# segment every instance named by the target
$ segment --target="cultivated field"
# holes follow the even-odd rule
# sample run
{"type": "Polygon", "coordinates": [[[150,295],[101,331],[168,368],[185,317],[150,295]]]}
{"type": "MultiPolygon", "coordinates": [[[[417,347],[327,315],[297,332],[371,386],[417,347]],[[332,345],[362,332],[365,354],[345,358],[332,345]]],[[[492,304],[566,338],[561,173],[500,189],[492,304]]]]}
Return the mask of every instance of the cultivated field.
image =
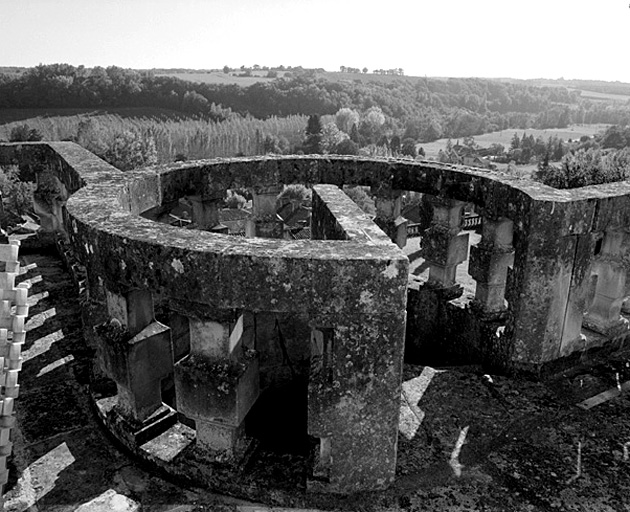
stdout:
{"type": "Polygon", "coordinates": [[[612,101],[626,102],[630,101],[630,96],[628,95],[607,93],[598,92],[580,89],[574,89],[570,88],[570,90],[577,90],[581,92],[581,97],[593,100],[612,101]]]}
{"type": "MultiPolygon", "coordinates": [[[[233,84],[246,87],[258,82],[269,82],[275,79],[266,77],[268,71],[253,71],[251,77],[243,77],[237,76],[241,71],[231,72],[227,74],[220,71],[211,71],[204,73],[160,73],[155,75],[172,77],[187,81],[194,82],[212,84],[233,84]]],[[[278,72],[278,77],[283,76],[284,72],[278,72]]]]}
{"type": "MultiPolygon", "coordinates": [[[[197,82],[213,84],[234,84],[246,87],[255,83],[272,81],[274,79],[266,77],[268,71],[252,71],[252,77],[242,77],[236,76],[242,72],[238,70],[226,74],[221,71],[195,72],[179,73],[156,73],[156,76],[167,76],[193,82],[197,82]]],[[[361,73],[348,73],[321,71],[317,71],[316,76],[327,80],[331,82],[352,82],[358,80],[364,82],[372,81],[382,83],[391,83],[401,79],[413,81],[425,80],[424,77],[390,75],[382,75],[369,72],[365,74],[361,73]]],[[[285,72],[278,70],[278,78],[284,77],[285,72]]],[[[286,72],[291,74],[291,69],[286,72]]]]}
{"type": "MultiPolygon", "coordinates": [[[[540,136],[546,141],[549,137],[556,136],[566,141],[578,139],[584,135],[592,136],[605,130],[608,125],[602,124],[595,124],[593,125],[572,125],[567,128],[561,129],[560,128],[543,130],[533,129],[522,130],[516,129],[511,129],[479,135],[474,137],[476,143],[483,147],[488,147],[494,143],[502,144],[507,150],[510,146],[513,135],[517,133],[521,138],[524,132],[528,135],[532,135],[536,138],[540,136]]],[[[421,145],[425,152],[427,158],[437,158],[439,150],[445,150],[448,139],[444,138],[430,143],[423,143],[421,145]]],[[[457,140],[451,139],[454,145],[457,140]]]]}

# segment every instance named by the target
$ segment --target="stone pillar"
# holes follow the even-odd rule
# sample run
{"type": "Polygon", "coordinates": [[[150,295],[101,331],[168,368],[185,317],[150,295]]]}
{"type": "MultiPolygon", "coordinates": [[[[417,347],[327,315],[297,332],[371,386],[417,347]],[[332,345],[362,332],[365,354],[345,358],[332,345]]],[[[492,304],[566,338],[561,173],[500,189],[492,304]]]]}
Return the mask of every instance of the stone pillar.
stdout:
{"type": "Polygon", "coordinates": [[[106,296],[108,313],[113,320],[99,329],[100,341],[98,349],[103,370],[116,383],[118,391],[118,406],[123,416],[139,422],[144,421],[162,406],[161,391],[161,381],[173,373],[173,357],[171,345],[170,328],[154,320],[153,303],[151,292],[147,290],[132,290],[122,295],[106,290],[106,296]]]}
{"type": "Polygon", "coordinates": [[[401,216],[402,191],[379,188],[374,188],[372,191],[375,196],[376,216],[374,221],[390,238],[401,250],[406,245],[407,239],[407,220],[401,216]]]}
{"type": "Polygon", "coordinates": [[[626,278],[627,270],[623,259],[627,256],[628,242],[625,233],[618,231],[607,231],[604,236],[601,251],[594,262],[592,272],[596,277],[595,296],[584,318],[583,325],[589,329],[608,336],[614,336],[628,329],[628,322],[621,317],[622,306],[626,295],[626,278]]]}
{"type": "Polygon", "coordinates": [[[421,255],[429,264],[429,284],[440,288],[453,289],[454,296],[461,295],[461,286],[456,285],[456,267],[467,259],[469,235],[461,233],[464,202],[446,198],[431,197],[430,201],[434,210],[431,225],[425,232],[422,242],[421,255]]]}
{"type": "Polygon", "coordinates": [[[312,472],[307,481],[308,490],[316,491],[350,493],[370,487],[375,490],[385,488],[393,482],[395,475],[401,389],[402,361],[404,346],[405,314],[376,314],[370,317],[361,317],[344,320],[331,328],[316,328],[312,331],[311,371],[308,390],[308,434],[319,439],[319,446],[315,455],[312,472]]]}
{"type": "Polygon", "coordinates": [[[510,348],[509,356],[512,367],[537,372],[543,364],[569,352],[578,337],[582,314],[579,305],[579,292],[571,301],[571,291],[579,289],[579,268],[587,264],[591,257],[587,250],[589,245],[579,236],[559,236],[555,237],[540,235],[551,226],[540,225],[519,233],[519,245],[516,249],[513,271],[508,272],[507,298],[512,314],[507,325],[506,334],[510,348]]]}
{"type": "Polygon", "coordinates": [[[260,237],[265,238],[283,238],[284,225],[276,213],[276,204],[278,195],[282,192],[282,186],[275,186],[263,189],[259,189],[253,192],[253,215],[247,220],[246,229],[246,238],[260,237]]]}
{"type": "Polygon", "coordinates": [[[469,273],[476,281],[476,290],[473,305],[484,314],[496,315],[506,310],[505,303],[505,293],[508,267],[513,265],[514,259],[514,249],[512,245],[513,235],[513,222],[506,218],[492,219],[488,217],[483,217],[481,242],[476,246],[471,247],[469,266],[469,273]]]}
{"type": "Polygon", "coordinates": [[[175,365],[175,383],[178,411],[195,421],[198,447],[216,453],[226,454],[230,456],[241,454],[245,450],[243,421],[259,395],[259,370],[257,354],[253,348],[253,334],[247,327],[249,323],[243,314],[236,318],[227,313],[225,317],[219,320],[189,318],[190,344],[190,354],[175,365]]]}
{"type": "Polygon", "coordinates": [[[206,198],[199,195],[194,196],[187,196],[192,205],[192,221],[197,227],[199,229],[216,232],[227,232],[227,227],[220,224],[219,213],[219,208],[223,195],[217,198],[206,198]]]}

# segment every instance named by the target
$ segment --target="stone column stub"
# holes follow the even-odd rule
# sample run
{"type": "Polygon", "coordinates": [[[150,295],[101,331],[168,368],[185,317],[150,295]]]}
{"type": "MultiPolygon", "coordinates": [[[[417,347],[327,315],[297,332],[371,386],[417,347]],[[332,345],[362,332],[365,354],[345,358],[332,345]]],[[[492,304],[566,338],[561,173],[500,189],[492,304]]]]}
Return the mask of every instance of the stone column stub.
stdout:
{"type": "Polygon", "coordinates": [[[283,185],[277,185],[266,187],[256,187],[252,190],[253,200],[253,207],[252,216],[247,220],[246,227],[246,238],[260,237],[267,238],[283,238],[284,230],[284,224],[279,218],[276,212],[277,198],[283,189],[283,185]]]}
{"type": "Polygon", "coordinates": [[[119,321],[129,332],[133,337],[153,321],[154,313],[153,297],[149,290],[141,290],[137,289],[131,290],[123,294],[112,292],[106,289],[105,292],[109,315],[119,321]]]}
{"type": "Polygon", "coordinates": [[[103,328],[99,346],[101,363],[106,374],[116,382],[118,399],[118,407],[122,415],[136,422],[143,422],[163,406],[161,394],[161,381],[173,373],[173,355],[170,328],[154,320],[153,298],[150,291],[135,289],[121,294],[105,289],[108,314],[119,323],[119,327],[112,323],[103,328]]]}
{"type": "Polygon", "coordinates": [[[243,424],[245,417],[257,399],[260,393],[258,356],[254,348],[254,338],[249,326],[248,312],[243,312],[234,319],[234,311],[228,310],[221,315],[221,319],[189,317],[190,354],[175,364],[175,385],[179,411],[195,421],[198,447],[214,455],[221,454],[237,459],[244,453],[250,441],[245,435],[243,424]]]}
{"type": "Polygon", "coordinates": [[[599,254],[593,264],[592,274],[597,276],[594,298],[583,320],[583,325],[590,330],[609,336],[616,336],[630,329],[629,322],[620,315],[626,298],[626,282],[629,265],[627,260],[629,244],[629,235],[621,231],[607,231],[604,236],[599,254]]]}
{"type": "Polygon", "coordinates": [[[374,221],[389,237],[395,243],[402,249],[406,245],[407,239],[407,220],[401,216],[402,206],[402,195],[403,191],[384,187],[372,187],[371,191],[375,198],[376,214],[374,221]]]}
{"type": "Polygon", "coordinates": [[[468,247],[469,235],[461,232],[463,219],[462,210],[465,203],[458,200],[433,196],[429,196],[429,201],[434,210],[431,225],[426,231],[422,242],[421,255],[429,264],[429,278],[428,285],[439,288],[449,289],[453,292],[446,295],[450,298],[454,298],[460,296],[463,290],[461,286],[456,284],[456,274],[457,266],[468,258],[468,247]]]}
{"type": "Polygon", "coordinates": [[[495,219],[483,216],[482,227],[482,238],[479,244],[470,248],[469,273],[476,282],[475,298],[472,304],[482,315],[496,317],[506,311],[505,302],[505,293],[507,282],[508,267],[512,266],[514,262],[514,249],[512,245],[513,237],[513,222],[506,218],[495,219]]]}
{"type": "Polygon", "coordinates": [[[225,194],[217,194],[217,197],[196,195],[186,196],[192,205],[192,221],[200,229],[211,229],[220,224],[219,215],[219,206],[225,194]]]}

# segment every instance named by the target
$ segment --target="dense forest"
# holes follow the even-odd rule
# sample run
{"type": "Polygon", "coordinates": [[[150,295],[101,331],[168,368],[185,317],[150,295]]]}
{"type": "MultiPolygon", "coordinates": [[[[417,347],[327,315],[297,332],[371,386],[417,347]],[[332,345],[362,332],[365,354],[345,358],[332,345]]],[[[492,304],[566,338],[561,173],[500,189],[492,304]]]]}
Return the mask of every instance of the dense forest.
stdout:
{"type": "Polygon", "coordinates": [[[458,138],[504,129],[550,128],[563,127],[573,123],[606,123],[624,125],[630,123],[630,106],[619,103],[596,101],[580,98],[579,92],[556,86],[542,87],[482,79],[444,79],[395,76],[389,82],[364,80],[327,80],[314,70],[293,71],[290,78],[283,77],[245,87],[231,84],[195,83],[172,77],[156,76],[150,71],[140,72],[113,66],[89,68],[60,64],[38,66],[19,73],[0,75],[0,108],[58,108],[159,107],[218,121],[240,116],[251,116],[261,119],[293,115],[334,114],[342,108],[350,108],[361,114],[377,106],[385,116],[385,133],[424,142],[444,137],[458,138]]]}

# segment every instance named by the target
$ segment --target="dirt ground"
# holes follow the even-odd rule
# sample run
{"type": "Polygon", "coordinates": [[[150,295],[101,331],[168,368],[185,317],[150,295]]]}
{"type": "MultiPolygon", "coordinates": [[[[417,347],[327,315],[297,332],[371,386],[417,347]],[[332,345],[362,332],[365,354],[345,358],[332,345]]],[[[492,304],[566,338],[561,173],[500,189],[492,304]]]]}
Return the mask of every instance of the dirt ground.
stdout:
{"type": "MultiPolygon", "coordinates": [[[[397,480],[389,491],[339,499],[338,508],[346,510],[395,511],[630,511],[630,396],[624,383],[630,379],[630,355],[619,353],[605,362],[585,361],[582,368],[543,383],[514,380],[499,376],[489,376],[464,368],[439,369],[407,365],[404,372],[397,480]],[[606,400],[589,408],[577,406],[584,400],[607,391],[606,400]]],[[[253,503],[194,488],[158,477],[148,468],[126,456],[110,439],[97,422],[87,397],[88,373],[92,353],[81,338],[80,307],[72,283],[55,253],[22,251],[23,263],[37,265],[23,277],[32,283],[23,369],[20,374],[20,397],[16,406],[17,424],[13,434],[14,445],[9,482],[5,490],[5,511],[65,511],[127,510],[187,512],[209,510],[250,512],[287,510],[274,501],[272,488],[267,503],[253,503]]]]}

